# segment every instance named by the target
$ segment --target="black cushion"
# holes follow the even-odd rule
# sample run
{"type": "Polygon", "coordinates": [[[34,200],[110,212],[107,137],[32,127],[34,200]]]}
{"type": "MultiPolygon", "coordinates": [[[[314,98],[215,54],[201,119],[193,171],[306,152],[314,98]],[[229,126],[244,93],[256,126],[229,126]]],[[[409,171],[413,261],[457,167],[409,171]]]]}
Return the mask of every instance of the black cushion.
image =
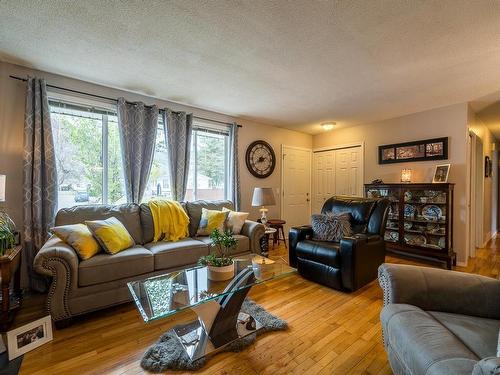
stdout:
{"type": "Polygon", "coordinates": [[[354,228],[360,225],[367,225],[371,214],[376,204],[376,200],[359,199],[353,198],[332,197],[325,202],[322,209],[322,213],[325,214],[329,212],[335,215],[338,215],[344,213],[350,213],[352,217],[353,230],[354,228]]]}
{"type": "Polygon", "coordinates": [[[340,251],[339,253],[340,244],[337,242],[332,242],[308,240],[303,240],[298,243],[296,247],[296,256],[301,259],[313,261],[322,264],[327,265],[331,267],[338,268],[340,267],[340,251]]]}

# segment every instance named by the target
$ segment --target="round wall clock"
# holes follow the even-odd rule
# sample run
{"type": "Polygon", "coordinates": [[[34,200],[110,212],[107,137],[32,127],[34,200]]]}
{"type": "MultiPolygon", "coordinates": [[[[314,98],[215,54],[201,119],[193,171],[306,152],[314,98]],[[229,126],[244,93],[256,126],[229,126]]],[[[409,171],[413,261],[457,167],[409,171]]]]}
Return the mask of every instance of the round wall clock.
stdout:
{"type": "Polygon", "coordinates": [[[270,144],[262,140],[257,140],[259,141],[255,141],[248,146],[246,153],[246,164],[248,169],[252,175],[258,178],[265,178],[269,176],[273,173],[276,163],[276,159],[274,151],[270,144]]]}

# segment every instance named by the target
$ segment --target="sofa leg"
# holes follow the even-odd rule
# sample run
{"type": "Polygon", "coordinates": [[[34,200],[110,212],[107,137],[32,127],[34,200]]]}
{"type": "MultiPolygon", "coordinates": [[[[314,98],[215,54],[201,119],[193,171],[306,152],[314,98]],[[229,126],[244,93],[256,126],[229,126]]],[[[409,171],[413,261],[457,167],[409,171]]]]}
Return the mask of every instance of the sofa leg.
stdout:
{"type": "Polygon", "coordinates": [[[63,329],[69,327],[73,322],[73,318],[68,318],[63,320],[57,321],[56,320],[55,325],[57,329],[63,329]]]}

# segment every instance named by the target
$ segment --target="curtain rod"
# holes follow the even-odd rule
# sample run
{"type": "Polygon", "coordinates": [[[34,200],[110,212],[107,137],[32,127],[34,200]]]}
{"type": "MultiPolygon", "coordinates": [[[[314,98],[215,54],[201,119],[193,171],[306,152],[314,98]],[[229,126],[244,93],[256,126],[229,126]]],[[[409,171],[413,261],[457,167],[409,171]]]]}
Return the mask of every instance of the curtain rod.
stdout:
{"type": "MultiPolygon", "coordinates": [[[[74,93],[85,95],[106,100],[115,102],[119,101],[115,98],[112,98],[85,92],[53,85],[46,84],[47,87],[53,88],[74,93]]],[[[193,115],[193,118],[200,120],[208,121],[221,124],[228,125],[232,125],[232,123],[220,121],[202,117],[196,116],[193,115]]],[[[9,77],[13,79],[19,80],[25,82],[28,80],[24,78],[11,75],[9,77]]],[[[240,128],[243,126],[238,124],[237,126],[240,128]]],[[[145,106],[151,108],[151,107],[152,106],[145,106]]],[[[127,102],[128,103],[134,103],[132,102],[127,102]]]]}

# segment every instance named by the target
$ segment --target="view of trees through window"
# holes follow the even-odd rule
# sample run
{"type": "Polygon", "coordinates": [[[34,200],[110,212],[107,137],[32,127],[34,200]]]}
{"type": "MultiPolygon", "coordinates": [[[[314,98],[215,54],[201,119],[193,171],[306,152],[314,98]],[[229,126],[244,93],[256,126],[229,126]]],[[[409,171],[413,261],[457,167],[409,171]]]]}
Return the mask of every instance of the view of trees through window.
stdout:
{"type": "Polygon", "coordinates": [[[117,204],[126,202],[124,190],[121,152],[117,119],[116,115],[111,114],[91,112],[83,110],[69,109],[55,105],[52,109],[51,117],[53,129],[59,192],[58,207],[61,208],[84,204],[99,203],[117,204]]]}
{"type": "MultiPolygon", "coordinates": [[[[51,116],[53,129],[59,188],[59,208],[85,204],[117,204],[126,203],[120,140],[116,114],[109,111],[69,105],[51,101],[51,116]]],[[[227,193],[229,141],[229,135],[222,132],[212,131],[196,126],[193,131],[189,173],[186,200],[205,199],[225,199],[227,193]]],[[[147,187],[142,202],[147,202],[151,199],[172,199],[168,164],[169,160],[164,127],[160,117],[157,134],[154,157],[147,187]]]]}
{"type": "Polygon", "coordinates": [[[206,199],[204,200],[226,199],[226,188],[228,176],[227,160],[228,156],[228,135],[214,132],[208,132],[202,129],[193,131],[191,151],[190,168],[188,182],[188,187],[185,200],[206,199]]]}

